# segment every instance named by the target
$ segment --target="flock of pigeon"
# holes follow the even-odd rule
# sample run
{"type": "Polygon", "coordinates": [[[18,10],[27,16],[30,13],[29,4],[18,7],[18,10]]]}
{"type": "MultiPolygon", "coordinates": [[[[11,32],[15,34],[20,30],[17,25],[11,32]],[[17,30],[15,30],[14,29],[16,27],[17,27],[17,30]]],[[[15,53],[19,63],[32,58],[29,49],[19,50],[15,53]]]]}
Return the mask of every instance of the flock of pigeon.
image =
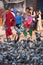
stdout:
{"type": "Polygon", "coordinates": [[[9,40],[8,45],[6,42],[0,43],[0,65],[43,65],[43,40],[41,40],[41,36],[42,37],[39,33],[36,33],[36,40],[32,40],[30,39],[18,41],[19,40],[14,40],[10,42],[9,40]]]}

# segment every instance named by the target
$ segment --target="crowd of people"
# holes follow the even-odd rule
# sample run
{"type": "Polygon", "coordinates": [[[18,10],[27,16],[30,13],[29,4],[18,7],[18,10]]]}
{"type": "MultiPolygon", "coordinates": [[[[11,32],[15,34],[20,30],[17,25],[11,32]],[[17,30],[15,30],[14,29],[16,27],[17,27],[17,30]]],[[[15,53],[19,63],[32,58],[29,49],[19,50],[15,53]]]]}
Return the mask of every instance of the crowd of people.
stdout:
{"type": "Polygon", "coordinates": [[[30,32],[30,36],[32,36],[32,32],[33,30],[37,30],[38,31],[43,30],[42,26],[41,17],[41,12],[38,10],[35,11],[34,9],[30,7],[31,8],[27,7],[25,11],[26,12],[22,12],[16,9],[10,8],[8,10],[2,9],[0,9],[1,14],[2,12],[2,17],[1,15],[3,23],[2,24],[3,28],[5,28],[6,36],[7,38],[11,36],[9,35],[13,35],[11,27],[14,27],[15,29],[15,26],[19,29],[22,27],[20,26],[24,27],[25,30],[26,28],[25,33],[27,29],[29,32],[30,30],[29,34],[30,32]]]}
{"type": "Polygon", "coordinates": [[[29,39],[32,38],[32,33],[35,29],[37,32],[43,30],[42,27],[41,16],[41,12],[37,10],[38,11],[35,11],[32,9],[28,7],[27,7],[25,11],[26,12],[22,12],[16,9],[11,8],[7,10],[3,9],[0,9],[0,26],[2,26],[2,32],[3,30],[7,33],[6,34],[7,43],[4,39],[4,43],[3,41],[0,41],[0,65],[43,65],[43,40],[40,38],[43,38],[43,35],[42,37],[39,33],[35,33],[36,37],[36,39],[35,40],[29,39]],[[27,36],[27,31],[30,35],[30,38],[29,38],[25,40],[20,40],[19,42],[19,35],[21,35],[22,31],[26,39],[28,35],[27,36]],[[17,40],[14,39],[13,41],[9,39],[12,38],[10,36],[14,37],[12,36],[14,35],[12,30],[14,29],[14,31],[15,29],[14,34],[16,30],[16,32],[18,36],[17,40]]]}

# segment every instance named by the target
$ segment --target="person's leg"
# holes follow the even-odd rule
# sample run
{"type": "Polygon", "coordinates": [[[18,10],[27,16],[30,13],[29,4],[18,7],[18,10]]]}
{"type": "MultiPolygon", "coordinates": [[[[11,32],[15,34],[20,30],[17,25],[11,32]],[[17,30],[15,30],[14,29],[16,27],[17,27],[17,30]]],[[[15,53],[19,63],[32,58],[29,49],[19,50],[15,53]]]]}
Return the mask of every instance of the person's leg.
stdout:
{"type": "Polygon", "coordinates": [[[30,35],[31,40],[32,38],[32,34],[33,30],[31,25],[30,27],[29,33],[30,35]]]}
{"type": "Polygon", "coordinates": [[[13,34],[11,28],[8,28],[6,31],[6,35],[7,41],[11,41],[11,37],[9,37],[13,34]]]}
{"type": "Polygon", "coordinates": [[[37,30],[37,22],[35,22],[34,29],[37,30]]]}

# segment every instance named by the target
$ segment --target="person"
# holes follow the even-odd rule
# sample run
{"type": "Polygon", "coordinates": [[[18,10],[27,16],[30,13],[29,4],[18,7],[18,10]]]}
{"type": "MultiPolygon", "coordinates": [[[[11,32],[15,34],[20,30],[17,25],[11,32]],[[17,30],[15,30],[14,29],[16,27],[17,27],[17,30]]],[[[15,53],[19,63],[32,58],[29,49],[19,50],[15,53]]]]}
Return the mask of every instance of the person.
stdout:
{"type": "Polygon", "coordinates": [[[16,18],[16,25],[19,29],[20,27],[20,26],[22,23],[22,16],[18,10],[16,13],[15,20],[16,18]]]}
{"type": "Polygon", "coordinates": [[[38,15],[38,10],[36,10],[35,20],[34,29],[35,30],[37,31],[37,25],[39,16],[38,15]]]}
{"type": "Polygon", "coordinates": [[[10,36],[14,35],[13,34],[11,28],[11,27],[16,25],[15,19],[13,15],[10,10],[7,10],[5,13],[5,18],[4,25],[6,34],[7,42],[9,37],[10,39],[10,36]]]}
{"type": "Polygon", "coordinates": [[[34,9],[32,8],[34,7],[30,7],[29,10],[31,13],[31,15],[33,19],[32,25],[32,29],[35,30],[35,16],[36,14],[34,9]]]}
{"type": "Polygon", "coordinates": [[[25,18],[27,18],[25,22],[24,21],[24,26],[27,30],[28,28],[28,30],[30,34],[30,38],[32,38],[32,19],[31,12],[29,10],[27,13],[27,17],[25,18]]]}
{"type": "Polygon", "coordinates": [[[41,11],[38,11],[37,14],[38,16],[37,21],[38,19],[37,26],[37,31],[43,30],[42,27],[41,16],[41,11]]]}
{"type": "Polygon", "coordinates": [[[27,15],[29,16],[26,17],[26,21],[24,22],[24,26],[29,29],[30,26],[32,22],[31,12],[28,12],[27,15]]]}

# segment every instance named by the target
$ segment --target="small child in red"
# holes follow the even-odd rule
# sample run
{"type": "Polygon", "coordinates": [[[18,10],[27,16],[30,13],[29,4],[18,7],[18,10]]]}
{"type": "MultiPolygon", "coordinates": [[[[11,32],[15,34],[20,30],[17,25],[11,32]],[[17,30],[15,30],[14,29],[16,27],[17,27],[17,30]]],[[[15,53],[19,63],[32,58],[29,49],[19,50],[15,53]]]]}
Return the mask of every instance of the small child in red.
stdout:
{"type": "Polygon", "coordinates": [[[13,34],[11,28],[11,27],[16,25],[15,19],[12,13],[10,12],[12,11],[7,11],[5,15],[6,15],[6,19],[4,24],[5,26],[6,36],[7,38],[11,35],[13,34]]]}
{"type": "Polygon", "coordinates": [[[25,18],[27,18],[25,22],[24,21],[24,26],[27,30],[28,29],[30,36],[32,36],[32,26],[31,28],[32,24],[32,19],[33,21],[31,14],[31,12],[29,10],[27,13],[27,17],[25,18]]]}

